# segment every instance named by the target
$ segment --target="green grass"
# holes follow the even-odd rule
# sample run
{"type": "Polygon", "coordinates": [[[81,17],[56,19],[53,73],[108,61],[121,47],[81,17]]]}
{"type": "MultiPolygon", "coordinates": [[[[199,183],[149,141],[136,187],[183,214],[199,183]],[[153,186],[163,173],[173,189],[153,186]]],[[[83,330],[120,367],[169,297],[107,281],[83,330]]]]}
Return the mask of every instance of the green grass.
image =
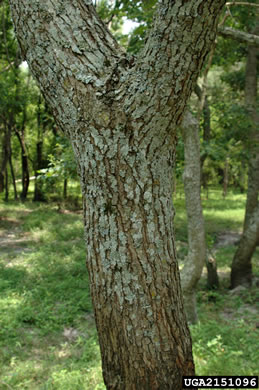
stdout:
{"type": "MultiPolygon", "coordinates": [[[[100,356],[89,291],[88,277],[85,266],[85,249],[83,239],[82,214],[74,212],[58,213],[57,206],[28,203],[0,202],[0,209],[0,389],[43,390],[100,390],[105,389],[102,379],[100,356]]],[[[205,278],[201,278],[198,294],[199,323],[191,327],[197,375],[256,375],[259,358],[258,353],[259,330],[255,308],[259,297],[255,287],[235,295],[229,294],[229,269],[236,248],[233,244],[217,249],[216,255],[221,282],[220,289],[216,292],[207,291],[205,278]],[[221,278],[221,270],[225,278],[221,278]]],[[[218,234],[225,231],[241,232],[244,213],[245,197],[239,194],[231,193],[223,200],[220,191],[215,190],[210,192],[209,200],[203,198],[208,243],[212,246],[216,242],[218,234]]],[[[174,202],[177,213],[175,221],[177,242],[179,257],[184,257],[188,251],[187,242],[186,217],[183,197],[177,196],[174,202]]],[[[259,253],[258,248],[254,256],[254,272],[259,275],[258,265],[259,253]]]]}
{"type": "MultiPolygon", "coordinates": [[[[220,232],[225,231],[233,231],[242,232],[242,225],[244,217],[245,205],[246,200],[245,195],[231,191],[230,190],[225,200],[222,196],[222,189],[210,189],[209,197],[207,200],[205,193],[202,193],[202,202],[205,221],[205,225],[207,236],[212,235],[213,237],[220,232]]],[[[186,217],[185,204],[185,200],[181,190],[174,198],[174,206],[176,210],[175,225],[176,223],[176,237],[180,240],[187,241],[186,217]]]]}
{"type": "Polygon", "coordinates": [[[81,216],[75,213],[61,214],[49,206],[41,206],[30,203],[22,204],[9,203],[0,206],[1,219],[0,224],[0,238],[8,231],[15,234],[16,238],[23,241],[15,243],[11,236],[7,244],[3,243],[0,259],[0,389],[41,389],[84,390],[103,389],[100,361],[100,356],[88,287],[88,279],[85,266],[85,251],[81,216]]]}

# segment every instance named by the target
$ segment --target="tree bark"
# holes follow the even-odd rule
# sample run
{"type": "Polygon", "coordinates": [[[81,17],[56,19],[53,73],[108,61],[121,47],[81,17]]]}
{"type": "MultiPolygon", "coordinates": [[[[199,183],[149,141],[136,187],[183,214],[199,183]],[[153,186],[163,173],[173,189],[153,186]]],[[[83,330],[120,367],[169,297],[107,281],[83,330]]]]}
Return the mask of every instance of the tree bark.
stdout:
{"type": "Polygon", "coordinates": [[[65,1],[11,0],[13,18],[22,52],[39,84],[60,128],[70,137],[76,157],[83,195],[84,217],[87,251],[87,264],[101,351],[104,379],[107,389],[126,390],[149,390],[168,389],[181,390],[181,375],[192,375],[194,371],[190,336],[183,308],[173,235],[172,175],[176,138],[176,128],[180,124],[184,109],[210,46],[214,42],[219,13],[226,1],[220,0],[161,1],[154,24],[144,49],[136,62],[122,51],[88,0],[65,1]]]}
{"type": "Polygon", "coordinates": [[[249,46],[248,48],[245,83],[245,102],[251,123],[251,128],[249,138],[249,159],[248,182],[248,186],[245,217],[243,231],[243,235],[233,259],[231,273],[231,289],[241,284],[250,286],[252,281],[252,256],[257,244],[259,241],[258,219],[256,222],[255,217],[258,213],[256,210],[258,209],[259,179],[259,115],[257,111],[257,63],[258,49],[254,46],[249,46]]]}

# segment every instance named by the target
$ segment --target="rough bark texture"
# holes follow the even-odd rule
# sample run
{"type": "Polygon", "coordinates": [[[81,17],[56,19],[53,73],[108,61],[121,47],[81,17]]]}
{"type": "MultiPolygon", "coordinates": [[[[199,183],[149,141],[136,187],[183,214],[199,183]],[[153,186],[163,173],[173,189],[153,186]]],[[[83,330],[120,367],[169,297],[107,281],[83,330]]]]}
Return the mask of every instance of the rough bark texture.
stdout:
{"type": "Polygon", "coordinates": [[[184,152],[185,164],[183,177],[187,215],[188,225],[188,255],[186,259],[186,263],[181,273],[181,283],[183,292],[185,309],[188,321],[193,324],[197,321],[196,298],[196,290],[197,284],[201,276],[203,267],[205,263],[206,253],[206,247],[204,221],[203,216],[200,191],[201,187],[200,178],[200,152],[199,125],[190,112],[187,112],[181,126],[184,144],[184,152]]]}
{"type": "Polygon", "coordinates": [[[104,379],[107,389],[130,390],[181,389],[181,376],[193,374],[194,368],[191,351],[191,340],[183,309],[173,236],[172,171],[176,138],[176,128],[180,123],[186,103],[210,47],[215,38],[218,15],[226,1],[220,0],[161,1],[153,29],[140,56],[135,62],[122,51],[99,18],[89,0],[29,0],[10,0],[17,34],[22,51],[50,106],[61,129],[70,137],[76,156],[83,194],[85,230],[89,276],[102,357],[104,379]]]}
{"type": "Polygon", "coordinates": [[[248,48],[245,85],[245,99],[246,107],[250,115],[251,125],[252,123],[249,142],[249,160],[248,183],[248,187],[245,217],[243,231],[243,235],[233,259],[231,273],[231,287],[234,288],[239,285],[246,285],[250,286],[252,281],[252,256],[259,241],[259,217],[256,221],[255,215],[258,217],[258,213],[259,175],[259,115],[257,105],[257,58],[259,50],[254,46],[249,46],[248,48]]]}

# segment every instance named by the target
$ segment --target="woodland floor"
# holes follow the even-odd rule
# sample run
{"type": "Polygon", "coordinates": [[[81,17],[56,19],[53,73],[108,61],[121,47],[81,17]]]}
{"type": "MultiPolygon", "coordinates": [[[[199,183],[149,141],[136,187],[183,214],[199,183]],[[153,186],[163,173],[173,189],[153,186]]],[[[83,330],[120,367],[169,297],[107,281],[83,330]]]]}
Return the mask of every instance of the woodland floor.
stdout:
{"type": "MultiPolygon", "coordinates": [[[[0,389],[45,390],[105,390],[101,375],[100,357],[96,332],[90,299],[84,258],[85,254],[82,225],[80,213],[67,210],[58,211],[58,207],[34,205],[29,203],[22,205],[0,205],[0,389]]],[[[259,257],[258,248],[255,257],[255,275],[252,289],[239,288],[229,291],[229,264],[240,236],[240,229],[232,226],[228,230],[224,224],[209,233],[213,238],[210,250],[217,257],[220,286],[219,291],[207,291],[206,286],[206,270],[204,270],[197,295],[198,302],[199,324],[191,326],[197,375],[256,375],[259,359],[258,344],[259,340],[258,271],[257,264],[259,257]]],[[[179,238],[177,242],[179,256],[183,258],[188,249],[182,228],[181,214],[179,220],[179,238]]]]}

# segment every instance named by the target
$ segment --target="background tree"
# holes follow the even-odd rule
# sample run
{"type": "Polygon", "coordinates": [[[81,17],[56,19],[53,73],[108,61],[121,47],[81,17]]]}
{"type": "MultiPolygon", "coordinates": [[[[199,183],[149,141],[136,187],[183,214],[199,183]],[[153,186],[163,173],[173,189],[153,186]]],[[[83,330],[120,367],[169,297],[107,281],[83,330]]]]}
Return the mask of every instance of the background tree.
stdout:
{"type": "MultiPolygon", "coordinates": [[[[221,50],[232,45],[237,49],[231,54],[225,57],[231,63],[238,63],[238,68],[230,70],[228,65],[228,73],[223,75],[222,79],[229,84],[236,95],[238,90],[238,102],[229,106],[232,112],[232,118],[238,125],[229,120],[230,115],[227,116],[227,120],[222,118],[225,123],[224,127],[229,129],[233,135],[242,145],[238,163],[242,171],[244,163],[248,163],[248,186],[245,218],[244,223],[243,234],[233,260],[231,274],[231,287],[233,288],[240,284],[251,285],[252,277],[252,265],[251,260],[256,246],[259,241],[259,228],[256,216],[258,203],[259,183],[259,160],[258,147],[259,143],[258,120],[258,109],[257,84],[259,43],[258,16],[259,8],[255,1],[249,3],[237,5],[231,3],[231,12],[227,21],[228,27],[221,27],[220,34],[229,39],[221,42],[221,50]]],[[[233,142],[229,143],[228,150],[237,151],[233,147],[233,142]]],[[[241,188],[244,188],[243,183],[241,178],[241,188]]]]}
{"type": "Polygon", "coordinates": [[[187,314],[188,321],[194,324],[197,320],[196,297],[196,288],[201,276],[206,257],[206,251],[205,230],[204,223],[201,200],[201,180],[200,149],[199,126],[198,122],[190,112],[186,112],[181,128],[184,142],[185,164],[183,176],[187,215],[188,227],[188,253],[183,270],[181,272],[181,283],[183,292],[185,309],[187,314]]]}
{"type": "MultiPolygon", "coordinates": [[[[245,105],[250,118],[251,124],[248,143],[249,147],[248,151],[249,155],[248,188],[247,197],[245,218],[244,222],[243,235],[233,260],[231,272],[231,287],[233,288],[240,284],[251,285],[252,279],[252,264],[251,259],[257,244],[259,243],[259,226],[258,209],[259,179],[259,115],[257,107],[258,106],[257,89],[258,59],[259,51],[259,44],[258,47],[249,44],[247,58],[245,78],[245,105]]],[[[257,28],[255,32],[259,31],[257,28]]]]}
{"type": "Polygon", "coordinates": [[[17,49],[17,43],[13,36],[12,25],[10,18],[9,8],[6,1],[3,1],[0,5],[0,18],[1,22],[0,27],[0,60],[1,58],[0,67],[0,94],[1,98],[0,111],[0,133],[2,140],[2,146],[0,168],[0,192],[4,191],[5,184],[8,185],[8,181],[5,177],[8,171],[8,162],[10,165],[14,186],[15,197],[17,197],[14,176],[14,172],[12,162],[12,151],[11,140],[12,132],[14,132],[14,111],[17,107],[17,105],[13,94],[14,90],[13,86],[17,75],[20,62],[19,53],[17,49]],[[11,110],[11,104],[13,108],[11,110]]]}

